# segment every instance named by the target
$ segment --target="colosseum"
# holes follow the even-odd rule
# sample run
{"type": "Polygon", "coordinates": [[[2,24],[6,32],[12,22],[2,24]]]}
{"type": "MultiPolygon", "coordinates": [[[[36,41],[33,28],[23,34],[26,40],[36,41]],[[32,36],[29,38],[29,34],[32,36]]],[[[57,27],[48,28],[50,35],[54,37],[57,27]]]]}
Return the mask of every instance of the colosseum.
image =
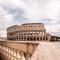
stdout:
{"type": "Polygon", "coordinates": [[[50,41],[50,36],[46,31],[45,27],[44,27],[43,23],[27,23],[23,24],[19,26],[18,25],[12,26],[7,28],[7,38],[8,40],[17,41],[41,41],[45,40],[46,41],[50,41]]]}
{"type": "MultiPolygon", "coordinates": [[[[3,54],[1,55],[3,59],[4,60],[31,60],[31,58],[32,58],[35,51],[39,45],[40,41],[49,41],[47,42],[51,41],[51,37],[54,41],[55,37],[53,35],[53,39],[51,35],[47,33],[43,23],[24,23],[26,24],[19,25],[15,25],[7,28],[7,40],[3,41],[0,41],[0,54],[3,54]]],[[[48,42],[48,44],[49,44],[49,43],[48,42]]],[[[49,56],[49,55],[48,54],[48,56],[49,56]]],[[[34,56],[34,58],[35,58],[35,57],[34,56]]]]}

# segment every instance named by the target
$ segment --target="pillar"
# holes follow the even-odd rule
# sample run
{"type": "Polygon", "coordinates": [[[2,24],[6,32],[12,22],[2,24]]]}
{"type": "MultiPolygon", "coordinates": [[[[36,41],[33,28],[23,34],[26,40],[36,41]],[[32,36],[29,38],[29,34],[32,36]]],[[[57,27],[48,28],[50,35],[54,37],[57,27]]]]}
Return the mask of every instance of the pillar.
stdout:
{"type": "Polygon", "coordinates": [[[21,57],[21,56],[19,52],[19,51],[18,49],[16,55],[18,56],[16,56],[19,60],[21,57]]]}
{"type": "Polygon", "coordinates": [[[27,53],[26,55],[26,59],[24,60],[31,60],[31,58],[30,54],[27,53]]]}
{"type": "Polygon", "coordinates": [[[17,52],[14,48],[13,52],[13,56],[18,56],[16,54],[17,52]]]}
{"type": "Polygon", "coordinates": [[[46,35],[45,37],[45,42],[46,40],[46,35]]]}
{"type": "Polygon", "coordinates": [[[23,52],[21,54],[21,60],[26,60],[23,52]]]}
{"type": "Polygon", "coordinates": [[[11,53],[13,56],[13,49],[11,49],[11,53]]]}

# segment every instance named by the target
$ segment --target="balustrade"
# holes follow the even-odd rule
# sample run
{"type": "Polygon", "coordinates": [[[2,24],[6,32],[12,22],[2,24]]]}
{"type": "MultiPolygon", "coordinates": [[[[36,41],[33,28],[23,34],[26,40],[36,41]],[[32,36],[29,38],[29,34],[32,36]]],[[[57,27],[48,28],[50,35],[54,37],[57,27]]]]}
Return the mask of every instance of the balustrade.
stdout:
{"type": "Polygon", "coordinates": [[[13,49],[15,48],[11,48],[4,46],[0,45],[0,50],[2,54],[6,57],[6,60],[26,60],[26,57],[24,56],[24,52],[22,52],[19,50],[13,49]]]}

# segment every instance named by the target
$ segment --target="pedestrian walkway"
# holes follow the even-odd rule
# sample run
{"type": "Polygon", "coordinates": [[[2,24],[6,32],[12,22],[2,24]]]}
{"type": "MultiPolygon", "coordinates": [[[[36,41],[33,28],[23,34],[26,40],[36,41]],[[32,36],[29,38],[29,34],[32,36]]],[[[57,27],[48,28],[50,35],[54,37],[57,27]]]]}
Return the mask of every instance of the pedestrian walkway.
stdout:
{"type": "Polygon", "coordinates": [[[31,59],[32,60],[60,60],[60,42],[40,42],[40,43],[36,49],[31,59]]]}

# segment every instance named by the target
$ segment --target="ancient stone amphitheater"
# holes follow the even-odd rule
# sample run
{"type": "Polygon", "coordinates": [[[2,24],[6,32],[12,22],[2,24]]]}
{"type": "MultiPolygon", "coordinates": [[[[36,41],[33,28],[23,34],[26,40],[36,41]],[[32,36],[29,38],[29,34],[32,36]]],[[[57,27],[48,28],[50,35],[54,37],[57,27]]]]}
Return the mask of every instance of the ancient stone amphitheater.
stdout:
{"type": "MultiPolygon", "coordinates": [[[[43,24],[44,23],[24,23],[26,24],[19,25],[15,25],[7,28],[7,39],[2,41],[1,39],[0,44],[0,54],[2,59],[0,60],[30,60],[35,57],[32,56],[35,54],[35,50],[36,50],[39,45],[40,47],[39,43],[42,41],[49,42],[51,41],[51,35],[47,33],[45,28],[43,24]]],[[[36,60],[41,60],[37,58],[36,60]]]]}
{"type": "Polygon", "coordinates": [[[43,24],[44,23],[25,23],[27,24],[23,24],[19,26],[18,25],[12,26],[7,29],[7,38],[8,40],[19,41],[37,41],[46,40],[44,41],[48,40],[46,41],[50,40],[49,37],[50,37],[46,32],[46,30],[43,24]]]}

